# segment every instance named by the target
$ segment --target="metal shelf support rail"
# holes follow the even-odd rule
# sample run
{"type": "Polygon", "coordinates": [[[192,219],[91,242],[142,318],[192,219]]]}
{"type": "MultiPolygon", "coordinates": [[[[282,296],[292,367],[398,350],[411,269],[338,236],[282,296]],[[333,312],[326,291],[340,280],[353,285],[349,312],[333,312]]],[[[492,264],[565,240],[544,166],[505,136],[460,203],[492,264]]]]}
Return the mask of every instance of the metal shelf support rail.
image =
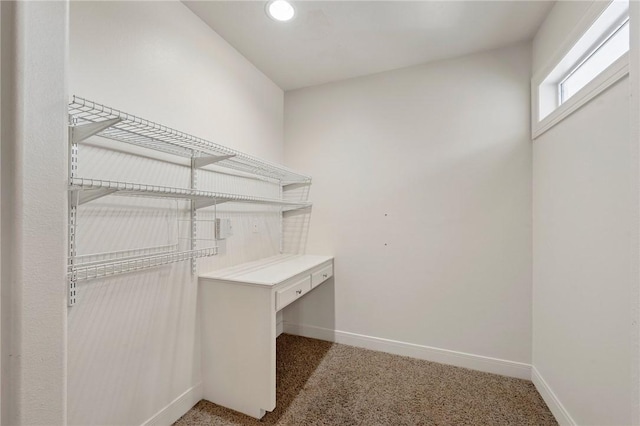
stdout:
{"type": "MultiPolygon", "coordinates": [[[[197,234],[197,201],[194,199],[192,199],[190,204],[191,232],[191,250],[196,250],[197,246],[197,240],[196,242],[197,234]]],[[[194,190],[197,188],[197,171],[198,167],[196,163],[195,151],[191,160],[191,189],[194,190]]],[[[195,258],[192,258],[191,263],[191,272],[194,276],[197,272],[197,262],[195,258]]],[[[207,157],[205,158],[211,159],[211,157],[207,157]]]]}
{"type": "MultiPolygon", "coordinates": [[[[68,202],[68,210],[69,214],[68,227],[68,259],[67,298],[68,307],[76,304],[77,300],[77,285],[76,262],[76,243],[77,219],[77,202],[74,202],[74,195],[69,191],[68,202]]],[[[78,141],[79,137],[74,138],[74,130],[72,126],[68,134],[69,142],[69,181],[73,180],[77,174],[78,158],[78,141]]]]}
{"type": "Polygon", "coordinates": [[[281,240],[279,249],[282,253],[283,217],[295,210],[302,211],[311,207],[311,203],[304,201],[296,202],[282,200],[283,191],[311,184],[311,178],[293,171],[283,166],[265,161],[211,142],[79,97],[74,96],[69,105],[69,206],[68,295],[68,306],[77,304],[77,281],[107,277],[119,274],[143,270],[186,260],[191,260],[191,272],[197,274],[197,258],[218,255],[218,247],[197,249],[197,210],[227,202],[236,202],[280,206],[281,217],[280,226],[281,240]],[[160,198],[174,198],[190,200],[190,250],[184,251],[147,249],[131,250],[102,254],[102,259],[86,262],[86,258],[96,255],[77,256],[77,210],[79,206],[109,195],[130,195],[160,198]],[[180,188],[83,178],[77,177],[78,161],[78,143],[95,135],[191,159],[191,188],[180,188]],[[214,165],[277,182],[280,187],[280,199],[276,199],[198,190],[198,169],[209,165],[214,165]],[[138,254],[126,256],[122,254],[133,252],[138,254]]]}

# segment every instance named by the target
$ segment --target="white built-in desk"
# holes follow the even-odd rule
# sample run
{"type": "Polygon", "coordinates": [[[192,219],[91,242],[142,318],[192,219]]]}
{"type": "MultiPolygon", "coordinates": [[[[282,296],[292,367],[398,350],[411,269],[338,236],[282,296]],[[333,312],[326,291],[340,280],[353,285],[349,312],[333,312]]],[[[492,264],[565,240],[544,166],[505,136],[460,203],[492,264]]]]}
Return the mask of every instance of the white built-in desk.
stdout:
{"type": "Polygon", "coordinates": [[[333,257],[308,255],[280,255],[200,275],[199,280],[199,296],[201,313],[203,388],[204,399],[260,419],[268,411],[272,411],[276,404],[276,312],[304,295],[333,275],[333,257]]]}

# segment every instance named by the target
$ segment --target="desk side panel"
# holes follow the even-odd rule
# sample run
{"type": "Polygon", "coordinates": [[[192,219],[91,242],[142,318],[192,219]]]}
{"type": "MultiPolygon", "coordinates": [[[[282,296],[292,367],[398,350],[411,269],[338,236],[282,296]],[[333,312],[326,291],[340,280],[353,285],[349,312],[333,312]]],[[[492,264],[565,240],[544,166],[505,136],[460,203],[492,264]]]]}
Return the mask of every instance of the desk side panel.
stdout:
{"type": "Polygon", "coordinates": [[[204,398],[210,401],[257,418],[263,417],[265,411],[272,411],[275,407],[275,359],[276,355],[275,344],[276,335],[275,312],[275,303],[272,289],[268,288],[235,284],[201,278],[199,284],[202,325],[202,341],[203,355],[202,362],[204,398]]]}

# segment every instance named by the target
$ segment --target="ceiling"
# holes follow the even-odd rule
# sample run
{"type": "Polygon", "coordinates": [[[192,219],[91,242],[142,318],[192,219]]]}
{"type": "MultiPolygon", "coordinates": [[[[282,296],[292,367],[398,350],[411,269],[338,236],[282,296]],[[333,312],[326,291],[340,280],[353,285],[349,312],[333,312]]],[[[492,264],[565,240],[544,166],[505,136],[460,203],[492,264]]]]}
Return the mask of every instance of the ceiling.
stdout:
{"type": "Polygon", "coordinates": [[[275,21],[267,17],[265,10],[266,1],[182,1],[198,16],[285,91],[409,66],[484,50],[488,50],[531,39],[551,8],[553,2],[537,1],[293,1],[297,14],[292,21],[285,23],[275,21]]]}

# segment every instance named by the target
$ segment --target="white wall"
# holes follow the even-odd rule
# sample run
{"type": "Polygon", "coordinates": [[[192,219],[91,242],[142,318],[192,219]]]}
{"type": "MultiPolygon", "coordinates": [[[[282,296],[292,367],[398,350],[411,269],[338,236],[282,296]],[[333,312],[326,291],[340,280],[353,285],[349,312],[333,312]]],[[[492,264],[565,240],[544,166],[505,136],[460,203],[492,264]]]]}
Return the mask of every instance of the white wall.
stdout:
{"type": "MultiPolygon", "coordinates": [[[[534,242],[533,247],[533,355],[534,379],[560,423],[627,425],[632,423],[632,407],[637,405],[632,399],[632,368],[633,356],[631,340],[632,306],[637,305],[632,287],[637,285],[637,169],[637,144],[630,144],[629,79],[624,78],[533,142],[533,172],[534,180],[533,203],[534,242]]],[[[543,67],[585,12],[585,5],[560,2],[556,5],[534,40],[534,66],[543,67]]]]}
{"type": "Polygon", "coordinates": [[[529,364],[531,347],[531,157],[529,118],[530,47],[522,45],[290,92],[285,94],[285,159],[287,165],[310,173],[314,179],[309,198],[314,202],[307,252],[336,255],[335,285],[323,286],[287,310],[284,320],[290,324],[316,327],[529,364]]]}
{"type": "MultiPolygon", "coordinates": [[[[74,2],[71,6],[70,63],[70,92],[178,129],[269,160],[281,162],[283,153],[283,92],[179,2],[74,2]]],[[[184,399],[185,409],[199,399],[200,366],[199,331],[197,325],[197,282],[191,274],[189,263],[183,263],[105,280],[80,283],[78,304],[69,310],[69,368],[68,415],[70,424],[142,424],[185,392],[192,390],[184,399]]],[[[174,243],[179,235],[185,236],[185,204],[168,201],[109,197],[80,207],[78,247],[79,254],[174,243]]],[[[184,187],[189,187],[189,169],[164,157],[129,155],[124,145],[114,152],[95,146],[81,145],[79,175],[83,176],[184,187]]],[[[234,236],[221,246],[221,256],[200,262],[200,269],[205,270],[273,255],[278,251],[278,214],[274,211],[228,206],[219,213],[234,218],[234,236]],[[255,234],[248,230],[254,220],[260,220],[261,233],[255,234]]],[[[276,197],[279,190],[276,186],[249,179],[225,178],[201,171],[198,188],[276,197]]],[[[200,235],[211,239],[211,226],[199,225],[200,235]]],[[[211,214],[202,211],[199,218],[211,218],[211,214]]],[[[101,144],[97,137],[91,143],[101,144]]]]}
{"type": "Polygon", "coordinates": [[[277,86],[177,0],[150,5],[139,2],[73,2],[71,7],[70,50],[70,94],[74,94],[148,118],[158,122],[268,160],[281,162],[283,153],[282,138],[283,93],[277,86]]]}
{"type": "Polygon", "coordinates": [[[67,127],[65,110],[68,2],[2,2],[2,84],[1,88],[2,122],[1,148],[2,152],[2,208],[0,212],[2,231],[2,268],[1,285],[2,321],[1,345],[2,381],[2,424],[66,424],[66,291],[65,287],[66,221],[67,127]]]}
{"type": "Polygon", "coordinates": [[[591,6],[592,1],[557,1],[554,5],[552,10],[541,25],[535,37],[535,41],[532,47],[532,70],[538,70],[543,68],[561,46],[559,45],[569,34],[572,30],[581,20],[591,6]]]}

